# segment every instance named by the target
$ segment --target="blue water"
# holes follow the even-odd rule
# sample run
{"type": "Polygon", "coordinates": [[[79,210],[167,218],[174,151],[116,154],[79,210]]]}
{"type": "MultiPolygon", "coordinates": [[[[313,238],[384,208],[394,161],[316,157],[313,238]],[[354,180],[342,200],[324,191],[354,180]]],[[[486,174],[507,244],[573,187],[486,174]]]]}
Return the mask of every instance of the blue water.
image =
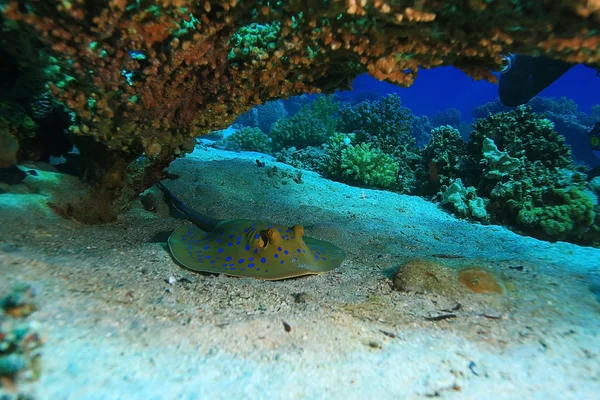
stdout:
{"type": "MultiPolygon", "coordinates": [[[[471,110],[479,105],[498,99],[498,85],[484,81],[475,81],[461,71],[452,67],[442,67],[430,70],[421,70],[418,77],[410,88],[402,88],[386,82],[379,81],[366,74],[357,77],[352,85],[353,91],[340,92],[340,96],[344,97],[353,96],[357,92],[376,92],[383,96],[392,93],[398,94],[406,107],[410,108],[415,115],[426,115],[431,116],[440,111],[450,108],[458,109],[465,120],[471,119],[471,110]]],[[[596,69],[579,65],[571,69],[539,94],[539,96],[559,98],[564,96],[578,103],[579,110],[588,113],[593,105],[600,103],[600,78],[596,76],[596,69]]]]}

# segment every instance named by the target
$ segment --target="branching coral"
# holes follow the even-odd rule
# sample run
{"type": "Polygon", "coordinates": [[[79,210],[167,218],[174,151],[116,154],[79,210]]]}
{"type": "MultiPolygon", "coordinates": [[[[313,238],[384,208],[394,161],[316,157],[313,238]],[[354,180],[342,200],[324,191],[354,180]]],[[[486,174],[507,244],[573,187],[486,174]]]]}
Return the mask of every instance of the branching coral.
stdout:
{"type": "Polygon", "coordinates": [[[236,131],[225,140],[227,147],[236,150],[251,151],[269,154],[271,150],[271,142],[268,136],[259,128],[244,127],[241,129],[236,131]]]}
{"type": "Polygon", "coordinates": [[[318,96],[316,100],[306,105],[294,116],[277,121],[273,126],[269,135],[272,139],[275,147],[281,149],[293,146],[299,149],[309,146],[317,146],[323,144],[330,136],[334,134],[337,121],[336,114],[340,104],[334,100],[332,96],[318,96]]]}
{"type": "Polygon", "coordinates": [[[431,139],[422,152],[422,157],[417,174],[419,185],[418,193],[424,195],[435,195],[438,190],[450,185],[458,178],[465,178],[464,165],[467,156],[466,145],[457,129],[450,126],[441,126],[431,130],[431,139]]]}
{"type": "Polygon", "coordinates": [[[441,199],[442,204],[458,215],[506,225],[527,234],[550,240],[565,240],[585,244],[600,245],[600,222],[597,194],[572,163],[569,149],[564,140],[553,128],[552,122],[535,114],[530,107],[519,107],[513,111],[491,114],[475,123],[466,149],[457,131],[450,127],[441,127],[433,130],[432,139],[423,151],[423,159],[418,175],[423,185],[421,193],[441,199]],[[425,181],[426,176],[437,178],[425,181]],[[468,187],[462,184],[463,178],[468,187]]]}
{"type": "Polygon", "coordinates": [[[401,100],[397,95],[391,94],[378,101],[364,101],[354,106],[344,105],[339,112],[340,118],[337,131],[355,134],[356,143],[368,143],[371,148],[380,150],[386,154],[392,156],[399,168],[398,186],[394,189],[402,193],[409,193],[413,191],[416,184],[414,171],[419,159],[419,152],[417,148],[415,139],[412,135],[412,127],[413,117],[409,109],[401,106],[401,100]]]}
{"type": "Polygon", "coordinates": [[[317,146],[325,142],[328,136],[327,128],[321,120],[313,118],[312,114],[307,112],[300,112],[292,117],[283,119],[276,122],[273,126],[269,135],[272,139],[274,145],[277,149],[281,149],[293,146],[300,149],[309,146],[317,146]]]}
{"type": "Polygon", "coordinates": [[[385,153],[380,149],[371,147],[369,143],[362,142],[352,143],[355,139],[355,134],[336,134],[330,140],[327,147],[328,160],[325,169],[327,174],[332,178],[351,183],[384,188],[390,188],[397,185],[398,173],[398,166],[393,157],[385,153]]]}

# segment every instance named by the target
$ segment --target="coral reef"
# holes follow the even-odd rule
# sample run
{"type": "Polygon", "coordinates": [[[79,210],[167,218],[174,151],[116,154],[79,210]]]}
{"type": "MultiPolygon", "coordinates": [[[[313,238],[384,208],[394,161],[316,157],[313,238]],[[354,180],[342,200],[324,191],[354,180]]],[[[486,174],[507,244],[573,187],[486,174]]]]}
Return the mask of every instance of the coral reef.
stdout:
{"type": "MultiPolygon", "coordinates": [[[[600,120],[600,113],[596,116],[593,109],[589,116],[578,110],[577,104],[571,100],[564,97],[557,99],[537,96],[527,103],[533,112],[548,119],[554,123],[554,129],[560,134],[565,137],[566,142],[571,146],[572,154],[576,161],[585,163],[591,166],[600,165],[600,160],[594,156],[587,142],[587,135],[594,124],[600,120]]],[[[473,117],[478,118],[486,118],[489,114],[493,114],[510,111],[512,109],[502,105],[498,99],[496,101],[487,103],[475,108],[472,112],[473,117]]]]}
{"type": "Polygon", "coordinates": [[[358,142],[355,139],[355,134],[336,134],[330,140],[327,147],[327,154],[329,158],[326,167],[326,172],[328,176],[335,179],[355,184],[386,188],[394,187],[397,183],[398,175],[398,166],[393,157],[383,152],[381,149],[372,147],[370,143],[358,142]]]}
{"type": "Polygon", "coordinates": [[[401,106],[401,99],[395,94],[391,94],[378,101],[364,101],[354,106],[345,105],[340,108],[339,115],[338,132],[353,133],[355,143],[368,143],[370,148],[377,149],[394,159],[398,167],[398,175],[397,184],[394,189],[402,193],[411,193],[416,185],[415,167],[419,160],[419,153],[415,139],[412,135],[412,129],[413,117],[409,109],[401,106]]]}
{"type": "Polygon", "coordinates": [[[570,151],[563,137],[556,132],[551,121],[535,114],[529,106],[521,106],[512,111],[491,114],[475,123],[466,147],[460,140],[458,132],[447,127],[438,128],[432,132],[432,140],[423,151],[423,159],[417,174],[424,183],[420,189],[423,194],[437,198],[459,216],[475,218],[487,222],[503,224],[524,233],[548,240],[564,240],[583,244],[600,245],[600,229],[597,216],[600,211],[597,196],[583,174],[573,164],[570,151]]]}
{"type": "Polygon", "coordinates": [[[264,104],[257,107],[258,111],[258,126],[264,133],[268,134],[270,131],[273,124],[277,121],[288,116],[288,114],[281,100],[277,101],[269,101],[264,104]]]}
{"type": "Polygon", "coordinates": [[[273,126],[269,135],[273,142],[274,148],[281,149],[288,147],[295,147],[299,149],[309,146],[318,146],[326,141],[328,134],[325,124],[320,119],[315,119],[310,112],[300,112],[292,117],[277,121],[273,126]]]}
{"type": "Polygon", "coordinates": [[[274,123],[269,134],[273,142],[274,148],[281,149],[292,146],[301,149],[310,146],[318,146],[324,143],[335,131],[337,120],[335,116],[340,104],[331,96],[318,96],[315,100],[306,105],[297,113],[291,117],[282,119],[274,123]]]}
{"type": "Polygon", "coordinates": [[[250,151],[259,152],[267,154],[271,153],[271,142],[268,136],[259,128],[244,127],[241,129],[236,131],[225,139],[225,144],[227,148],[237,151],[250,151]]]}
{"type": "Polygon", "coordinates": [[[522,54],[542,54],[574,63],[598,64],[600,60],[599,37],[596,32],[600,10],[587,0],[520,2],[449,1],[439,2],[328,1],[244,2],[236,0],[167,0],[160,2],[112,0],[91,2],[54,0],[29,2],[3,0],[0,4],[5,39],[0,45],[23,68],[44,79],[38,80],[70,114],[72,143],[80,149],[87,179],[95,183],[111,197],[126,194],[125,185],[138,194],[159,177],[159,171],[182,152],[182,144],[189,138],[228,126],[238,115],[265,101],[303,93],[326,92],[345,87],[360,73],[368,72],[374,77],[404,86],[412,85],[420,69],[452,64],[475,78],[495,79],[491,71],[501,65],[502,55],[511,52],[522,54]],[[152,160],[145,167],[143,185],[137,186],[127,180],[127,169],[143,152],[152,160]]]}
{"type": "Polygon", "coordinates": [[[466,145],[458,130],[450,126],[441,126],[431,130],[431,138],[421,153],[421,160],[420,167],[417,172],[418,184],[419,184],[418,193],[422,195],[427,195],[431,196],[436,194],[440,187],[444,186],[448,186],[458,178],[464,178],[463,169],[467,154],[466,145]]]}
{"type": "Polygon", "coordinates": [[[480,220],[485,220],[488,215],[487,214],[484,200],[477,196],[476,189],[472,186],[465,188],[460,178],[458,178],[444,190],[441,201],[442,205],[446,206],[457,215],[461,217],[471,217],[480,220]]]}
{"type": "Polygon", "coordinates": [[[299,150],[292,146],[288,148],[283,149],[275,154],[277,161],[285,163],[293,166],[299,168],[313,171],[323,173],[324,166],[327,165],[328,157],[325,148],[321,147],[309,146],[299,150]]]}
{"type": "Polygon", "coordinates": [[[434,127],[438,127],[442,126],[447,125],[457,128],[461,125],[462,121],[462,116],[459,110],[454,108],[450,108],[443,111],[438,112],[430,118],[431,123],[434,127]]]}
{"type": "Polygon", "coordinates": [[[415,139],[418,148],[423,148],[430,141],[431,137],[431,131],[433,127],[428,117],[426,116],[414,116],[412,126],[412,134],[415,139]]]}
{"type": "Polygon", "coordinates": [[[261,129],[264,133],[268,134],[270,131],[273,124],[280,119],[287,118],[288,113],[284,106],[283,102],[280,99],[275,101],[269,101],[265,103],[254,107],[247,112],[241,115],[235,120],[234,124],[238,124],[247,127],[256,127],[261,129]]]}

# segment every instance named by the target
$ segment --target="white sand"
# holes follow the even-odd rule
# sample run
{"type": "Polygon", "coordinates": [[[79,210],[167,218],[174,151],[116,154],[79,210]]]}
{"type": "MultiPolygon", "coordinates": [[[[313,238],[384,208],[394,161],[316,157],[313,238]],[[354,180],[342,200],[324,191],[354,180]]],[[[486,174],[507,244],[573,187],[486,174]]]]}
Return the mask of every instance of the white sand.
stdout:
{"type": "Polygon", "coordinates": [[[363,190],[321,178],[312,172],[304,172],[302,184],[266,173],[275,164],[280,171],[296,171],[260,154],[240,154],[202,148],[174,163],[169,170],[182,178],[165,184],[192,207],[218,218],[252,218],[287,224],[303,223],[307,235],[331,241],[347,250],[348,258],[340,269],[324,275],[274,282],[192,273],[175,264],[162,244],[150,241],[155,233],[174,229],[183,222],[169,217],[163,204],[156,213],[145,211],[137,200],[114,224],[89,226],[60,218],[45,206],[46,200],[56,201],[57,190],[75,197],[78,186],[73,178],[48,174],[30,177],[12,193],[0,195],[0,294],[7,293],[15,282],[29,282],[39,288],[39,310],[27,319],[39,322],[47,341],[43,349],[41,379],[35,383],[20,383],[20,390],[42,399],[408,399],[428,397],[479,399],[594,399],[600,392],[600,303],[589,287],[600,282],[600,250],[563,243],[552,244],[517,235],[501,227],[476,225],[455,219],[424,199],[371,190],[363,190]],[[456,269],[468,266],[488,267],[503,279],[508,290],[504,295],[465,294],[456,318],[434,322],[425,318],[443,314],[457,302],[434,293],[401,293],[391,288],[390,276],[397,267],[412,258],[427,258],[456,269]],[[263,169],[256,166],[257,157],[268,163],[263,169]],[[430,255],[457,255],[465,258],[439,258],[430,255]],[[293,330],[285,332],[282,321],[286,321],[293,330]],[[521,264],[523,271],[510,269],[521,264]]]}

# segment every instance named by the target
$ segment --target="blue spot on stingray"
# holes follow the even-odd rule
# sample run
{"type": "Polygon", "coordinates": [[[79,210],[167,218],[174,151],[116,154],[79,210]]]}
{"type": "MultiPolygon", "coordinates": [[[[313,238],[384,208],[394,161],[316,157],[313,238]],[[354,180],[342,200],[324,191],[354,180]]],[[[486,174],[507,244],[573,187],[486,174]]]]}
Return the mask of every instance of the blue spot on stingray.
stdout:
{"type": "Polygon", "coordinates": [[[266,273],[267,273],[270,271],[268,270],[263,271],[266,273]]]}
{"type": "Polygon", "coordinates": [[[240,268],[241,271],[244,271],[246,269],[244,268],[240,268]]]}
{"type": "Polygon", "coordinates": [[[260,261],[262,262],[260,263],[265,263],[266,262],[266,258],[264,257],[262,257],[260,261]]]}
{"type": "Polygon", "coordinates": [[[214,264],[215,262],[215,260],[211,260],[210,263],[210,264],[214,264]]]}
{"type": "Polygon", "coordinates": [[[319,256],[315,255],[315,259],[318,260],[319,260],[319,256]]]}
{"type": "Polygon", "coordinates": [[[253,257],[249,257],[248,260],[248,261],[252,261],[255,259],[253,257]]]}
{"type": "Polygon", "coordinates": [[[282,232],[282,229],[280,228],[278,228],[278,232],[282,232]]]}
{"type": "Polygon", "coordinates": [[[230,267],[234,267],[235,264],[229,264],[230,267]]]}
{"type": "Polygon", "coordinates": [[[260,238],[260,234],[255,234],[254,238],[256,239],[260,238]]]}
{"type": "Polygon", "coordinates": [[[243,232],[246,233],[250,230],[248,229],[244,229],[243,232]]]}
{"type": "Polygon", "coordinates": [[[216,241],[216,242],[221,243],[222,241],[222,239],[221,238],[217,238],[216,241]]]}
{"type": "Polygon", "coordinates": [[[289,254],[289,251],[288,250],[284,250],[284,254],[287,254],[285,255],[289,254]]]}
{"type": "Polygon", "coordinates": [[[328,259],[324,257],[322,257],[322,261],[323,259],[324,261],[328,259]]]}
{"type": "Polygon", "coordinates": [[[246,251],[250,250],[250,246],[248,245],[246,245],[245,248],[246,251]]]}
{"type": "Polygon", "coordinates": [[[242,259],[239,259],[238,262],[240,264],[244,262],[244,261],[243,257],[242,259]]]}
{"type": "Polygon", "coordinates": [[[276,258],[277,259],[279,255],[278,254],[274,254],[274,258],[276,258]]]}
{"type": "Polygon", "coordinates": [[[204,256],[205,259],[209,259],[212,257],[209,255],[204,256]]]}
{"type": "Polygon", "coordinates": [[[281,261],[280,262],[281,265],[284,264],[284,261],[283,260],[281,261]]]}
{"type": "Polygon", "coordinates": [[[234,244],[231,242],[230,242],[226,245],[230,247],[234,244]]]}
{"type": "Polygon", "coordinates": [[[301,249],[297,249],[297,252],[300,253],[301,251],[301,249]]]}
{"type": "Polygon", "coordinates": [[[233,233],[232,235],[231,233],[229,236],[230,239],[234,237],[233,233]]]}
{"type": "Polygon", "coordinates": [[[203,249],[204,250],[208,250],[210,247],[208,244],[204,246],[203,249]]]}
{"type": "Polygon", "coordinates": [[[228,258],[227,256],[225,260],[227,261],[231,261],[232,257],[230,256],[228,256],[228,258]]]}
{"type": "Polygon", "coordinates": [[[234,267],[229,270],[236,270],[236,268],[234,267]]]}
{"type": "Polygon", "coordinates": [[[252,263],[250,264],[248,264],[248,268],[252,268],[256,265],[252,263]]]}
{"type": "Polygon", "coordinates": [[[256,254],[258,251],[258,249],[254,249],[253,253],[256,254]]]}
{"type": "Polygon", "coordinates": [[[278,251],[282,251],[282,248],[280,247],[277,248],[278,251]]]}
{"type": "Polygon", "coordinates": [[[260,268],[256,268],[256,271],[260,271],[260,268]]]}
{"type": "Polygon", "coordinates": [[[286,229],[286,231],[284,232],[289,233],[290,231],[290,229],[286,229]]]}
{"type": "Polygon", "coordinates": [[[219,248],[218,251],[218,253],[222,253],[224,251],[223,248],[219,248]]]}
{"type": "Polygon", "coordinates": [[[229,264],[225,263],[221,265],[223,266],[224,267],[225,267],[229,264]]]}

